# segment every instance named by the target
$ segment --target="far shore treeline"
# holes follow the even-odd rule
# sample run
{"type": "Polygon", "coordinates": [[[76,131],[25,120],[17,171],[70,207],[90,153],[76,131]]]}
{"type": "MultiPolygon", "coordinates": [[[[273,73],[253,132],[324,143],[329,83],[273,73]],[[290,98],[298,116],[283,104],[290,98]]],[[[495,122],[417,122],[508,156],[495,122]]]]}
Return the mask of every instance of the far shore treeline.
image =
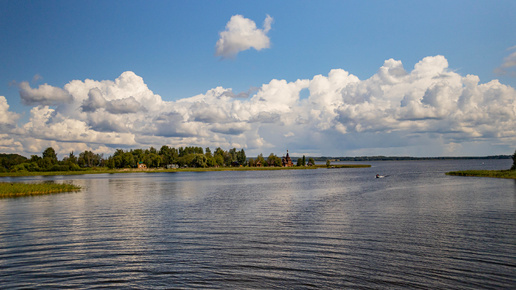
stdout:
{"type": "MultiPolygon", "coordinates": [[[[39,172],[72,171],[83,171],[98,167],[112,169],[139,168],[163,168],[167,169],[182,168],[251,167],[281,167],[285,165],[285,160],[272,153],[266,158],[261,154],[254,158],[248,158],[244,149],[236,149],[224,150],[219,147],[213,151],[208,147],[204,149],[200,147],[183,147],[175,148],[164,145],[158,150],[153,147],[146,149],[131,149],[127,150],[117,149],[112,156],[106,158],[101,154],[96,154],[91,151],[83,151],[77,156],[72,152],[59,161],[55,150],[51,147],[45,149],[41,156],[33,155],[29,158],[16,154],[0,154],[0,172],[39,172]]],[[[507,159],[511,158],[515,161],[511,170],[516,170],[516,151],[514,155],[501,155],[481,157],[407,157],[369,156],[357,157],[314,157],[306,158],[305,156],[293,158],[296,166],[314,166],[316,161],[325,161],[329,167],[329,162],[350,161],[427,160],[460,159],[507,159]]]]}
{"type": "MultiPolygon", "coordinates": [[[[16,154],[0,154],[0,172],[39,172],[62,171],[81,171],[99,167],[111,169],[132,168],[183,168],[187,167],[196,168],[225,167],[279,167],[283,166],[281,158],[272,153],[266,158],[261,154],[254,158],[247,158],[244,148],[239,150],[235,148],[226,151],[219,147],[213,151],[208,147],[204,149],[200,147],[185,147],[175,148],[164,145],[158,150],[153,147],[146,149],[133,149],[127,150],[117,149],[113,155],[106,158],[101,154],[96,154],[91,151],[85,151],[76,156],[73,151],[59,161],[55,150],[51,147],[45,149],[41,156],[33,155],[29,158],[16,154]]],[[[304,157],[297,159],[297,166],[315,165],[314,159],[304,157]]]]}

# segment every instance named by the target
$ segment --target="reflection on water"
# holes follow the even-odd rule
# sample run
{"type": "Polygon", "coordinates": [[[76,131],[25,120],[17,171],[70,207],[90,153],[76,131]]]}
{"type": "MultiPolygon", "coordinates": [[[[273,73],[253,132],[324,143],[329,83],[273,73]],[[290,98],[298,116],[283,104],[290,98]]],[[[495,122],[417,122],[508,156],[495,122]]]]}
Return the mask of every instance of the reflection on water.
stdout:
{"type": "Polygon", "coordinates": [[[121,288],[358,288],[513,288],[516,284],[516,184],[514,180],[451,177],[443,174],[447,171],[472,168],[501,169],[511,167],[507,160],[489,160],[482,164],[471,161],[374,162],[372,168],[286,171],[95,175],[21,178],[25,182],[52,180],[56,182],[72,182],[83,187],[81,192],[75,193],[0,200],[0,287],[5,288],[57,287],[70,288],[112,287],[121,288]],[[389,176],[381,179],[373,178],[377,172],[389,176]]]}

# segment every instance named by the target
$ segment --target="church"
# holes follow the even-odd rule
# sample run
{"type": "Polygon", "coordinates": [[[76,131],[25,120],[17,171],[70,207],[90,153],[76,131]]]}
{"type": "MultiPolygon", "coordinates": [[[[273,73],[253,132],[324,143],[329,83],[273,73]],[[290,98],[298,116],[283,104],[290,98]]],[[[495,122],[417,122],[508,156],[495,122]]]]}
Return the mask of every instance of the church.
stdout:
{"type": "Polygon", "coordinates": [[[286,156],[282,157],[282,166],[285,167],[293,167],[294,165],[289,155],[288,150],[287,151],[287,152],[286,156]]]}

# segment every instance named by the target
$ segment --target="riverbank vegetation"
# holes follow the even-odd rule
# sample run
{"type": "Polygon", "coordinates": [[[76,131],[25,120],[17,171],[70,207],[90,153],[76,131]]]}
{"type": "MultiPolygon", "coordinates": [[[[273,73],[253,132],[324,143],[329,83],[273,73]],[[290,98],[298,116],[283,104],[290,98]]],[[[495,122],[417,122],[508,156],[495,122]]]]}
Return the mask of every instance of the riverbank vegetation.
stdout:
{"type": "Polygon", "coordinates": [[[516,179],[516,150],[512,157],[513,163],[510,169],[506,170],[474,170],[456,171],[445,173],[448,175],[459,176],[482,177],[502,178],[511,179],[516,179]]]}
{"type": "MultiPolygon", "coordinates": [[[[144,169],[130,168],[110,169],[106,167],[99,167],[78,171],[58,171],[36,172],[28,172],[24,171],[14,172],[8,172],[0,173],[0,177],[10,177],[33,176],[73,175],[92,174],[104,174],[127,173],[152,173],[175,172],[197,172],[220,171],[249,171],[272,170],[294,170],[311,169],[326,168],[326,165],[315,165],[311,166],[278,167],[248,167],[250,166],[242,167],[208,167],[204,168],[200,167],[195,168],[193,167],[187,167],[174,169],[158,168],[150,168],[144,169]]],[[[343,165],[333,165],[329,168],[358,168],[371,167],[371,165],[361,164],[345,164],[343,165]]]]}
{"type": "Polygon", "coordinates": [[[460,176],[481,177],[503,178],[512,179],[516,179],[516,170],[467,170],[463,171],[454,171],[446,173],[447,175],[460,176]]]}
{"type": "Polygon", "coordinates": [[[75,192],[80,190],[80,187],[72,184],[41,183],[17,183],[0,182],[0,198],[7,197],[15,197],[24,196],[39,195],[55,193],[66,192],[75,192]]]}
{"type": "MultiPolygon", "coordinates": [[[[112,173],[142,171],[149,172],[188,171],[202,171],[241,170],[302,169],[316,169],[314,158],[297,157],[297,165],[293,163],[288,155],[281,158],[272,153],[267,158],[260,154],[255,158],[247,158],[244,148],[239,150],[235,148],[226,151],[218,147],[213,152],[210,148],[194,147],[185,147],[175,148],[163,145],[160,150],[151,147],[147,149],[116,150],[113,155],[106,158],[101,154],[95,154],[90,151],[85,151],[76,156],[73,151],[59,161],[55,150],[51,147],[45,149],[41,156],[33,155],[29,158],[16,154],[0,154],[0,176],[54,175],[69,175],[97,173],[112,173]]],[[[355,164],[347,167],[357,167],[355,164]]]]}

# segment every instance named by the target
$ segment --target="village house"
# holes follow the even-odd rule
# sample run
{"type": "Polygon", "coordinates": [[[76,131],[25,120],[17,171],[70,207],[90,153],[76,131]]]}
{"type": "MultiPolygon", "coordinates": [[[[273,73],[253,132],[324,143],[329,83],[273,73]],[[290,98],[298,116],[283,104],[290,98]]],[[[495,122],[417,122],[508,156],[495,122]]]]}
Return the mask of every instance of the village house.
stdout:
{"type": "Polygon", "coordinates": [[[138,165],[138,169],[147,169],[147,167],[143,162],[139,162],[138,165]]]}

